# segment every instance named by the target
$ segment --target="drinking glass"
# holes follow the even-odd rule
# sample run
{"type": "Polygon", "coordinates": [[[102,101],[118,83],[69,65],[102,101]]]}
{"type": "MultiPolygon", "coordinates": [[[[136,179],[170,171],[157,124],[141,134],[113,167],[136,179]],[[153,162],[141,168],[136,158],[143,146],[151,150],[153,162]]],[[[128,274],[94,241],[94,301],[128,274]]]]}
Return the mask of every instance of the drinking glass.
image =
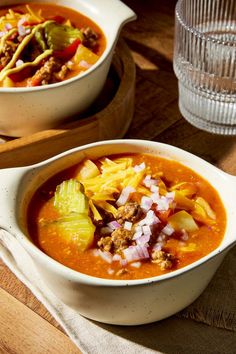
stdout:
{"type": "Polygon", "coordinates": [[[179,0],[176,5],[175,18],[174,70],[178,79],[179,95],[179,107],[182,114],[191,124],[201,129],[217,134],[232,135],[236,135],[236,0],[179,0]]]}

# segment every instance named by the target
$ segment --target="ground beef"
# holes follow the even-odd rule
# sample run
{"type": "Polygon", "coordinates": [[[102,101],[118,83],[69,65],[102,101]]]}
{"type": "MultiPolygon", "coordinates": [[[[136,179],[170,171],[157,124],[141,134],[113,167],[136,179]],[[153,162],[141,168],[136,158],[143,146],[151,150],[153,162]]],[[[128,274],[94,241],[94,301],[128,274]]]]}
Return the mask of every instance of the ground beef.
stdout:
{"type": "Polygon", "coordinates": [[[98,247],[102,250],[105,251],[110,252],[113,246],[113,242],[110,236],[106,236],[108,237],[102,237],[97,243],[98,247]]]}
{"type": "Polygon", "coordinates": [[[98,44],[98,38],[99,38],[98,34],[89,27],[85,27],[87,28],[82,28],[81,30],[84,36],[83,45],[91,49],[94,49],[98,44]]]}
{"type": "Polygon", "coordinates": [[[113,242],[114,251],[118,253],[121,253],[122,250],[126,248],[130,245],[132,240],[133,234],[132,232],[121,227],[113,231],[111,235],[111,238],[113,242]]]}
{"type": "Polygon", "coordinates": [[[113,231],[111,235],[102,237],[100,239],[97,243],[97,245],[101,250],[110,252],[119,253],[120,253],[132,243],[132,238],[133,234],[132,232],[121,227],[113,231]]]}
{"type": "Polygon", "coordinates": [[[169,253],[168,253],[164,251],[153,251],[151,256],[152,258],[152,262],[155,263],[159,265],[161,270],[165,270],[170,269],[173,267],[173,264],[175,260],[174,256],[169,253]]]}
{"type": "Polygon", "coordinates": [[[135,202],[129,202],[125,204],[125,205],[118,208],[117,221],[121,224],[123,224],[125,221],[134,222],[141,218],[142,214],[142,210],[139,204],[135,202]]]}
{"type": "Polygon", "coordinates": [[[50,58],[50,59],[46,61],[44,65],[38,70],[37,71],[33,77],[28,80],[28,86],[36,86],[32,83],[36,82],[38,87],[38,85],[45,85],[50,83],[53,78],[53,74],[61,69],[61,64],[53,57],[50,58]]]}
{"type": "Polygon", "coordinates": [[[54,76],[58,81],[62,81],[66,78],[67,72],[68,74],[69,69],[67,65],[63,65],[61,68],[61,70],[57,73],[54,74],[54,76]]]}
{"type": "Polygon", "coordinates": [[[14,43],[10,42],[6,42],[4,43],[2,51],[0,61],[1,66],[5,67],[10,61],[15,52],[17,47],[14,43]]]}

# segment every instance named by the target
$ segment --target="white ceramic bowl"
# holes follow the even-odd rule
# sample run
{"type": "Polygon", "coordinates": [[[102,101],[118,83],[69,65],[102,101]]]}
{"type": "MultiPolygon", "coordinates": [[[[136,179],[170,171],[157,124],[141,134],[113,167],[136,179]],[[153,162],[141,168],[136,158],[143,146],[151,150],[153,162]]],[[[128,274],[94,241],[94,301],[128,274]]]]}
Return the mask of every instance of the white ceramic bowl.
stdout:
{"type": "MultiPolygon", "coordinates": [[[[74,115],[80,113],[90,106],[102,89],[106,79],[110,66],[114,49],[121,29],[124,24],[136,18],[135,13],[128,7],[119,0],[57,0],[55,4],[68,7],[78,11],[90,18],[101,28],[106,38],[106,49],[96,64],[79,76],[67,80],[60,83],[52,84],[39,87],[25,88],[0,88],[0,134],[4,135],[17,137],[31,134],[38,131],[52,128],[60,124],[74,115]]],[[[13,4],[22,3],[22,0],[2,0],[0,6],[8,6],[13,4]]],[[[40,0],[41,3],[51,3],[51,0],[40,0]]],[[[27,3],[39,2],[34,0],[28,0],[27,3]]]]}
{"type": "Polygon", "coordinates": [[[111,141],[98,142],[70,150],[41,163],[28,167],[0,170],[0,226],[11,232],[20,242],[34,260],[42,277],[47,285],[60,299],[86,317],[102,322],[123,325],[135,325],[153,322],[167,317],[179,311],[194,301],[206,287],[229,249],[235,244],[236,210],[235,206],[236,194],[236,178],[225,173],[201,159],[187,152],[172,146],[154,142],[139,140],[115,140],[111,141]],[[227,224],[224,239],[218,248],[203,258],[183,268],[161,276],[137,280],[114,280],[102,279],[86,275],[67,268],[49,257],[41,251],[32,243],[27,234],[26,221],[26,209],[31,198],[36,189],[46,180],[59,171],[79,162],[86,157],[95,158],[110,154],[127,153],[150,153],[166,158],[176,160],[192,169],[209,181],[214,188],[218,191],[225,208],[227,216],[227,224]]]}

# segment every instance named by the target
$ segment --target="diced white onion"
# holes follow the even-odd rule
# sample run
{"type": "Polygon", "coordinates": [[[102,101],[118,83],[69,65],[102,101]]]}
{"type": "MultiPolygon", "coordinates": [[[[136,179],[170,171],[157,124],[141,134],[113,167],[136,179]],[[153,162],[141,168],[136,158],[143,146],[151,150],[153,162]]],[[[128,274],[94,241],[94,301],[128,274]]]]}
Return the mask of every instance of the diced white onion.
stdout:
{"type": "Polygon", "coordinates": [[[162,229],[162,233],[166,234],[165,235],[169,236],[173,234],[175,230],[173,228],[170,224],[168,224],[162,229]]]}
{"type": "Polygon", "coordinates": [[[152,179],[150,175],[146,175],[146,176],[143,181],[143,184],[148,188],[149,188],[153,185],[158,185],[158,180],[156,179],[152,179]]]}
{"type": "Polygon", "coordinates": [[[114,270],[110,268],[107,270],[107,271],[109,275],[110,275],[114,274],[114,270]]]}
{"type": "Polygon", "coordinates": [[[136,268],[140,268],[141,264],[141,262],[134,262],[130,264],[131,266],[136,268]]]}
{"type": "Polygon", "coordinates": [[[97,249],[93,249],[92,252],[95,257],[98,257],[99,255],[99,250],[97,249]]]}
{"type": "Polygon", "coordinates": [[[135,189],[133,187],[129,186],[128,186],[124,188],[121,193],[117,201],[116,202],[117,205],[120,206],[124,205],[127,201],[128,200],[131,193],[135,192],[135,189]]]}
{"type": "Polygon", "coordinates": [[[26,22],[26,18],[22,17],[18,22],[17,25],[18,27],[22,25],[26,22]]]}
{"type": "Polygon", "coordinates": [[[107,224],[108,228],[113,229],[111,230],[115,230],[121,227],[121,225],[116,221],[112,221],[107,224]]]}
{"type": "Polygon", "coordinates": [[[166,235],[162,233],[160,233],[157,239],[158,242],[161,242],[166,240],[166,235]]]}
{"type": "Polygon", "coordinates": [[[26,28],[22,25],[19,25],[18,28],[18,32],[20,36],[25,36],[26,32],[26,28]]]}
{"type": "Polygon", "coordinates": [[[145,184],[145,183],[151,180],[151,175],[146,175],[143,181],[144,186],[145,184]]]}
{"type": "Polygon", "coordinates": [[[121,260],[121,256],[119,254],[115,254],[113,257],[113,261],[120,261],[121,260]]]}
{"type": "Polygon", "coordinates": [[[136,239],[136,244],[139,245],[147,245],[147,244],[150,240],[150,235],[145,235],[141,236],[142,237],[136,239]]]}
{"type": "Polygon", "coordinates": [[[23,65],[24,63],[24,61],[20,59],[16,61],[16,67],[19,67],[23,65]]]}
{"type": "Polygon", "coordinates": [[[162,196],[157,202],[157,206],[156,210],[159,211],[167,211],[169,208],[169,201],[166,197],[162,196]]]}
{"type": "Polygon", "coordinates": [[[149,225],[144,225],[142,228],[143,234],[145,235],[149,235],[149,237],[152,233],[149,225]]]}
{"type": "Polygon", "coordinates": [[[139,245],[135,246],[131,246],[123,250],[123,252],[125,259],[129,262],[130,262],[143,259],[149,258],[149,254],[146,246],[144,245],[139,245]]]}
{"type": "Polygon", "coordinates": [[[127,261],[126,259],[121,259],[120,261],[120,265],[124,267],[126,266],[128,262],[127,261]]]}
{"type": "Polygon", "coordinates": [[[156,251],[160,251],[163,247],[163,243],[162,242],[158,242],[153,246],[153,250],[156,251]]]}
{"type": "Polygon", "coordinates": [[[146,166],[144,162],[143,162],[139,165],[137,165],[133,167],[134,171],[138,173],[139,172],[145,169],[146,166]]]}
{"type": "Polygon", "coordinates": [[[91,67],[91,64],[90,64],[84,60],[82,60],[79,62],[79,66],[83,68],[87,69],[91,67]]]}
{"type": "Polygon", "coordinates": [[[141,237],[142,235],[142,231],[136,231],[133,236],[132,239],[135,240],[141,237]]]}
{"type": "Polygon", "coordinates": [[[167,193],[166,193],[165,197],[171,201],[173,201],[175,197],[175,192],[169,192],[167,193]]]}
{"type": "Polygon", "coordinates": [[[129,230],[129,232],[132,228],[132,224],[133,226],[132,222],[125,221],[124,225],[124,229],[129,230]]]}
{"type": "Polygon", "coordinates": [[[141,231],[142,233],[142,226],[137,225],[135,228],[135,232],[137,232],[141,231]]]}
{"type": "Polygon", "coordinates": [[[140,220],[138,224],[139,226],[148,225],[150,226],[160,222],[159,218],[156,216],[153,210],[149,210],[146,215],[144,219],[140,220]]]}
{"type": "Polygon", "coordinates": [[[149,197],[152,199],[153,203],[157,203],[159,201],[160,197],[159,193],[151,193],[153,194],[149,197]]]}
{"type": "Polygon", "coordinates": [[[152,207],[153,202],[151,198],[144,196],[141,198],[141,202],[140,204],[141,208],[147,211],[151,209],[150,208],[152,207]]]}
{"type": "Polygon", "coordinates": [[[110,263],[112,263],[112,259],[113,257],[111,253],[109,252],[98,250],[99,251],[99,255],[102,259],[108,263],[112,264],[110,263]]]}
{"type": "Polygon", "coordinates": [[[5,25],[5,29],[8,31],[12,29],[12,25],[10,23],[6,23],[5,25]]]}
{"type": "Polygon", "coordinates": [[[155,193],[159,193],[159,187],[156,185],[151,185],[150,189],[151,191],[151,192],[155,193]]]}

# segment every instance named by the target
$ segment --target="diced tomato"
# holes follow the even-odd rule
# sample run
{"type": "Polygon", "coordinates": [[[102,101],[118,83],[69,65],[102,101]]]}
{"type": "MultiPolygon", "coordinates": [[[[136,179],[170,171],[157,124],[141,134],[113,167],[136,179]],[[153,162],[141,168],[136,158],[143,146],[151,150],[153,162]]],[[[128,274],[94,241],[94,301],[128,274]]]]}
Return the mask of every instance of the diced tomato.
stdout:
{"type": "Polygon", "coordinates": [[[48,19],[51,20],[52,20],[59,24],[61,24],[65,22],[66,21],[65,17],[58,15],[54,16],[53,16],[48,19]]]}
{"type": "Polygon", "coordinates": [[[28,77],[32,76],[32,68],[28,67],[25,68],[16,73],[14,73],[10,75],[9,76],[10,79],[14,82],[20,82],[27,78],[28,77]]]}
{"type": "Polygon", "coordinates": [[[67,60],[73,57],[78,47],[81,43],[80,39],[76,39],[73,43],[68,46],[63,50],[58,51],[54,51],[55,58],[56,57],[60,59],[67,60]]]}

